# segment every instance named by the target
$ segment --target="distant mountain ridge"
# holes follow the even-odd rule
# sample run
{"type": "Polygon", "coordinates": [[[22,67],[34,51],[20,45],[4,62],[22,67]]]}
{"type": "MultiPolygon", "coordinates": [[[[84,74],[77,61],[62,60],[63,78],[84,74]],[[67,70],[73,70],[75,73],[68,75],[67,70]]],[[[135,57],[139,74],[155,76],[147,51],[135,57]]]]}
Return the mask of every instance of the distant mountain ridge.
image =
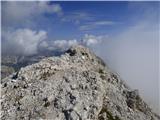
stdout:
{"type": "Polygon", "coordinates": [[[60,56],[54,57],[49,57],[39,61],[40,62],[22,68],[16,73],[6,78],[1,80],[2,85],[1,102],[2,109],[1,110],[1,119],[4,120],[29,120],[27,119],[34,120],[160,120],[160,117],[152,112],[150,108],[143,100],[140,96],[137,90],[133,90],[126,85],[120,78],[119,76],[111,71],[104,62],[91,51],[87,48],[79,45],[72,47],[60,56]]]}
{"type": "Polygon", "coordinates": [[[43,59],[51,56],[59,56],[64,53],[64,51],[54,50],[55,51],[49,50],[45,50],[47,51],[41,51],[34,55],[27,56],[19,55],[7,55],[3,54],[1,58],[2,58],[1,63],[1,65],[4,67],[1,67],[1,77],[4,78],[11,74],[12,73],[16,72],[17,71],[22,67],[24,67],[28,65],[30,65],[34,63],[38,62],[43,59]]]}

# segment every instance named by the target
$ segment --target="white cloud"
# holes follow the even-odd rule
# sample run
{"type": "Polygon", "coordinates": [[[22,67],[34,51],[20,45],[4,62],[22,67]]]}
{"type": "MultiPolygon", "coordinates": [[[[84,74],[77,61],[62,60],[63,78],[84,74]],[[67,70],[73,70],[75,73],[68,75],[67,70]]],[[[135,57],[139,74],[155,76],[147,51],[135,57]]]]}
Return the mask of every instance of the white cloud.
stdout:
{"type": "Polygon", "coordinates": [[[101,41],[104,37],[107,38],[107,34],[106,36],[97,36],[86,34],[85,34],[81,41],[76,39],[68,40],[57,40],[47,41],[43,41],[40,45],[41,47],[51,50],[58,50],[63,51],[69,48],[74,45],[81,44],[82,44],[89,47],[93,47],[101,43],[101,41]]]}
{"type": "Polygon", "coordinates": [[[60,5],[55,3],[51,4],[48,3],[50,2],[40,1],[3,1],[2,4],[2,16],[3,14],[2,18],[3,22],[11,23],[24,22],[24,21],[28,22],[31,18],[43,15],[45,13],[56,14],[60,14],[62,13],[62,9],[60,5]]]}
{"type": "Polygon", "coordinates": [[[89,47],[93,47],[95,45],[99,44],[103,38],[104,37],[106,38],[107,36],[97,36],[85,34],[81,41],[77,40],[78,39],[66,40],[57,40],[47,41],[43,41],[40,45],[41,47],[51,50],[58,50],[63,51],[69,48],[74,45],[81,44],[82,44],[89,47]]]}
{"type": "Polygon", "coordinates": [[[7,52],[11,54],[24,55],[29,55],[36,54],[38,52],[38,48],[39,44],[47,38],[47,33],[44,31],[35,31],[28,29],[19,29],[13,32],[9,31],[8,32],[4,32],[2,37],[3,37],[4,40],[2,41],[3,45],[2,48],[4,52],[7,52]]]}
{"type": "Polygon", "coordinates": [[[3,54],[22,55],[27,55],[25,56],[36,54],[41,51],[50,50],[58,50],[62,51],[66,50],[70,47],[74,45],[81,44],[85,45],[89,47],[93,47],[101,43],[101,40],[105,37],[106,39],[106,36],[97,36],[85,34],[81,41],[80,41],[76,39],[68,40],[48,40],[47,32],[43,30],[39,31],[35,31],[30,29],[18,29],[14,31],[10,31],[4,32],[3,30],[2,37],[2,45],[3,43],[2,50],[3,54]]]}
{"type": "Polygon", "coordinates": [[[71,40],[60,40],[48,41],[48,45],[47,49],[52,50],[58,50],[63,51],[74,45],[79,44],[79,42],[75,39],[71,40]]]}
{"type": "Polygon", "coordinates": [[[107,34],[106,36],[97,36],[85,34],[81,41],[76,39],[68,40],[56,40],[48,41],[44,41],[39,45],[42,47],[49,50],[58,50],[62,51],[66,50],[72,46],[74,45],[81,44],[86,45],[84,46],[92,47],[96,45],[101,43],[101,41],[104,37],[107,38],[107,34]]]}
{"type": "Polygon", "coordinates": [[[55,13],[60,14],[62,11],[62,9],[60,5],[58,4],[53,3],[55,4],[50,4],[49,6],[49,2],[40,1],[35,4],[35,9],[37,7],[38,10],[36,11],[39,11],[41,13],[47,12],[48,13],[55,13]]]}
{"type": "Polygon", "coordinates": [[[97,36],[86,34],[85,34],[82,40],[82,43],[85,45],[90,46],[99,44],[101,41],[103,36],[97,36]]]}
{"type": "Polygon", "coordinates": [[[42,41],[39,45],[39,46],[40,49],[44,49],[49,47],[49,43],[48,45],[47,41],[42,41]]]}
{"type": "Polygon", "coordinates": [[[40,27],[39,28],[40,23],[48,21],[48,18],[44,17],[45,13],[50,14],[52,14],[61,15],[63,12],[61,7],[60,4],[54,3],[50,3],[47,1],[3,1],[2,4],[2,44],[3,44],[2,48],[2,52],[5,53],[23,55],[31,55],[37,53],[38,49],[40,48],[42,49],[47,48],[48,43],[45,43],[44,39],[48,36],[47,35],[46,31],[41,30],[43,31],[28,29],[29,28],[34,28],[39,29],[40,27]]]}
{"type": "Polygon", "coordinates": [[[58,46],[56,47],[61,48],[69,47],[78,43],[77,40],[57,40],[55,41],[54,42],[54,46],[58,46]]]}

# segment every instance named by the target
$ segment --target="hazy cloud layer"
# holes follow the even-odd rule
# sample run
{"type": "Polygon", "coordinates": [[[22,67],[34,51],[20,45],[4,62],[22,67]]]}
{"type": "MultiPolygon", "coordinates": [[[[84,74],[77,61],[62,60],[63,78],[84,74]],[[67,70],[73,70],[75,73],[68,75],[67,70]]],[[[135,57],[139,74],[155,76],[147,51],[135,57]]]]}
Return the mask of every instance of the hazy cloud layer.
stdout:
{"type": "Polygon", "coordinates": [[[160,46],[159,37],[159,11],[157,10],[158,6],[158,5],[153,7],[149,4],[145,4],[141,2],[142,3],[132,3],[128,5],[128,7],[130,11],[134,11],[133,13],[137,12],[139,13],[138,17],[137,14],[132,14],[132,17],[129,19],[132,19],[132,24],[131,24],[127,26],[126,27],[124,23],[124,28],[120,31],[106,38],[102,35],[101,44],[96,45],[92,46],[92,49],[100,56],[101,56],[110,67],[113,70],[119,74],[123,80],[125,80],[127,84],[129,84],[131,88],[139,90],[145,101],[152,107],[155,112],[160,114],[160,87],[159,64],[159,55],[160,57],[159,50],[159,44],[160,46]]]}
{"type": "Polygon", "coordinates": [[[142,22],[125,30],[116,36],[109,37],[107,38],[103,38],[101,44],[98,45],[91,48],[98,54],[98,55],[102,57],[109,66],[115,71],[121,75],[122,79],[126,81],[132,88],[140,90],[140,93],[156,112],[159,108],[160,104],[159,95],[159,73],[158,69],[159,45],[159,37],[158,39],[159,30],[157,26],[150,24],[149,26],[148,23],[142,22]]]}

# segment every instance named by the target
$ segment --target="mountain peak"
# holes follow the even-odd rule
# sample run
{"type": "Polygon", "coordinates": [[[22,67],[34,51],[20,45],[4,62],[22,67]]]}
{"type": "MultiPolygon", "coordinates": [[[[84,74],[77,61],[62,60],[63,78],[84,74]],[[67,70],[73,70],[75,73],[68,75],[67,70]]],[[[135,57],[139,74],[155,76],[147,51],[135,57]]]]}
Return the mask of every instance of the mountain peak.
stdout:
{"type": "Polygon", "coordinates": [[[16,119],[34,120],[38,119],[49,120],[55,119],[53,120],[157,120],[159,119],[151,110],[148,106],[142,99],[139,95],[137,90],[133,90],[127,87],[127,85],[122,81],[118,75],[110,71],[103,61],[87,48],[80,45],[76,45],[67,50],[64,54],[58,57],[49,57],[44,59],[39,62],[25,67],[20,69],[17,73],[10,76],[2,80],[2,96],[1,101],[2,111],[1,120],[16,119]]]}

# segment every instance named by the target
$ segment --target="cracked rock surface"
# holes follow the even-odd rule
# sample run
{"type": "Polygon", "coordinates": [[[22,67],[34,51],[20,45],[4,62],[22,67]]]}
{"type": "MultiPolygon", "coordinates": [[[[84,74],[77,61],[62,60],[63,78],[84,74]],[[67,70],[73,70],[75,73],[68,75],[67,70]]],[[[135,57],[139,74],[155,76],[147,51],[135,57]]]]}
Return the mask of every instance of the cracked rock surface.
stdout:
{"type": "Polygon", "coordinates": [[[20,71],[6,78],[1,80],[1,119],[4,120],[160,120],[159,116],[153,113],[152,111],[139,95],[138,91],[130,89],[119,77],[117,74],[111,72],[104,62],[91,51],[89,49],[79,45],[70,48],[65,54],[58,57],[51,57],[44,59],[37,63],[20,69],[20,71]]]}

